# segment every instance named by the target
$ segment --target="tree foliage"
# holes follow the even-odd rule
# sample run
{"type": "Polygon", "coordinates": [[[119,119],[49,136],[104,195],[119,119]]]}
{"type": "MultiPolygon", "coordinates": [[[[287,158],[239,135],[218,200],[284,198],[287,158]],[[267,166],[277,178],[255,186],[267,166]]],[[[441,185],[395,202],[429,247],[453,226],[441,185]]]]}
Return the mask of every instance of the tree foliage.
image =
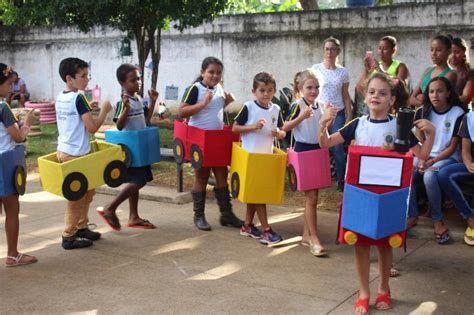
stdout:
{"type": "Polygon", "coordinates": [[[161,40],[161,31],[168,28],[170,24],[175,28],[181,30],[192,26],[196,26],[206,21],[210,21],[227,7],[227,0],[104,0],[84,0],[80,1],[60,0],[0,0],[0,19],[4,24],[19,26],[75,26],[80,30],[86,32],[97,26],[110,26],[125,32],[136,40],[138,52],[139,66],[144,70],[145,62],[150,54],[152,58],[152,87],[156,87],[158,72],[158,67],[161,56],[160,50],[161,40]]]}

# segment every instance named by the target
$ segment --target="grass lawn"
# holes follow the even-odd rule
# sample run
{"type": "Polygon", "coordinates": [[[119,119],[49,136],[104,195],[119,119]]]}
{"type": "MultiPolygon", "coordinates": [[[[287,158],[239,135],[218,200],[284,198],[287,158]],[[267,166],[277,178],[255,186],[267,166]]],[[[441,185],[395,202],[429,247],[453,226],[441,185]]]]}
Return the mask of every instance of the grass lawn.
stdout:
{"type": "Polygon", "coordinates": [[[29,172],[37,171],[37,158],[39,157],[56,151],[58,133],[56,124],[42,124],[41,129],[43,135],[33,137],[29,137],[26,145],[27,153],[26,159],[27,167],[29,172]]]}

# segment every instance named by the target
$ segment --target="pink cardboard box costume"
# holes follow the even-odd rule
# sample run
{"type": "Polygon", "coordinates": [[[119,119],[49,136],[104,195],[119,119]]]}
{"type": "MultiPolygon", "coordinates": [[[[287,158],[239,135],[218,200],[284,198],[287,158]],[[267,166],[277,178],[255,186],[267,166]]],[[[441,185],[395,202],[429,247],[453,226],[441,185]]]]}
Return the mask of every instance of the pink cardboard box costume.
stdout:
{"type": "Polygon", "coordinates": [[[329,156],[329,151],[325,148],[301,152],[296,152],[291,148],[287,150],[288,160],[288,173],[290,185],[293,190],[303,191],[317,189],[331,186],[331,176],[329,156]]]}

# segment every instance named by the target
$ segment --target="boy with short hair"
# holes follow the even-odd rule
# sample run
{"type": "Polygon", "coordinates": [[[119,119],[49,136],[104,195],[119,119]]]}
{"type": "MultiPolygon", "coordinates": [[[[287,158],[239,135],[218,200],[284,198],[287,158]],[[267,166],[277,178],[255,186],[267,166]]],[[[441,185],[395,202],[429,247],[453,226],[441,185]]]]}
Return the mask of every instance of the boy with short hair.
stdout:
{"type": "MultiPolygon", "coordinates": [[[[110,102],[105,102],[100,111],[98,118],[94,119],[91,114],[92,107],[80,91],[84,91],[87,87],[89,80],[88,64],[84,61],[78,58],[67,58],[61,61],[59,68],[59,73],[62,80],[66,83],[65,90],[60,92],[57,96],[55,106],[56,110],[58,133],[57,159],[60,163],[68,161],[90,153],[91,149],[89,138],[89,133],[95,133],[103,123],[107,114],[112,108],[110,102]]],[[[76,201],[68,201],[65,216],[65,227],[62,237],[62,247],[67,250],[91,246],[93,241],[98,240],[101,235],[88,229],[88,212],[95,190],[92,189],[87,192],[84,197],[76,201]]],[[[95,102],[91,105],[97,105],[95,102]]]]}
{"type": "MultiPolygon", "coordinates": [[[[243,106],[235,120],[232,130],[237,133],[241,133],[242,148],[253,153],[265,153],[269,154],[273,153],[273,138],[281,139],[286,136],[285,131],[278,129],[283,126],[283,120],[280,113],[280,107],[271,101],[276,91],[276,83],[274,78],[271,74],[264,72],[260,72],[254,77],[252,93],[254,94],[256,100],[247,102],[243,106]]],[[[240,231],[240,235],[247,236],[258,239],[262,244],[273,244],[281,241],[282,237],[278,233],[274,232],[268,224],[266,206],[265,204],[247,204],[247,209],[245,222],[240,231]],[[262,226],[263,230],[261,231],[252,224],[256,212],[262,226]]]]}

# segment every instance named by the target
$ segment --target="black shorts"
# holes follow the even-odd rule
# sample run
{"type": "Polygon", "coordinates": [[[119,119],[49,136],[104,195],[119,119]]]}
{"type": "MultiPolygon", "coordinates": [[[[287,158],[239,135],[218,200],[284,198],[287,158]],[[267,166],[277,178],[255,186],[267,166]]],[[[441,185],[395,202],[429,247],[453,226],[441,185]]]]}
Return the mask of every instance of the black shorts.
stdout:
{"type": "Polygon", "coordinates": [[[296,141],[295,143],[294,150],[296,152],[301,152],[313,150],[320,149],[320,145],[318,144],[310,144],[296,141]]]}
{"type": "Polygon", "coordinates": [[[129,167],[127,170],[127,175],[126,182],[133,183],[139,185],[144,185],[148,182],[153,180],[153,177],[150,166],[146,166],[142,167],[129,167]]]}

